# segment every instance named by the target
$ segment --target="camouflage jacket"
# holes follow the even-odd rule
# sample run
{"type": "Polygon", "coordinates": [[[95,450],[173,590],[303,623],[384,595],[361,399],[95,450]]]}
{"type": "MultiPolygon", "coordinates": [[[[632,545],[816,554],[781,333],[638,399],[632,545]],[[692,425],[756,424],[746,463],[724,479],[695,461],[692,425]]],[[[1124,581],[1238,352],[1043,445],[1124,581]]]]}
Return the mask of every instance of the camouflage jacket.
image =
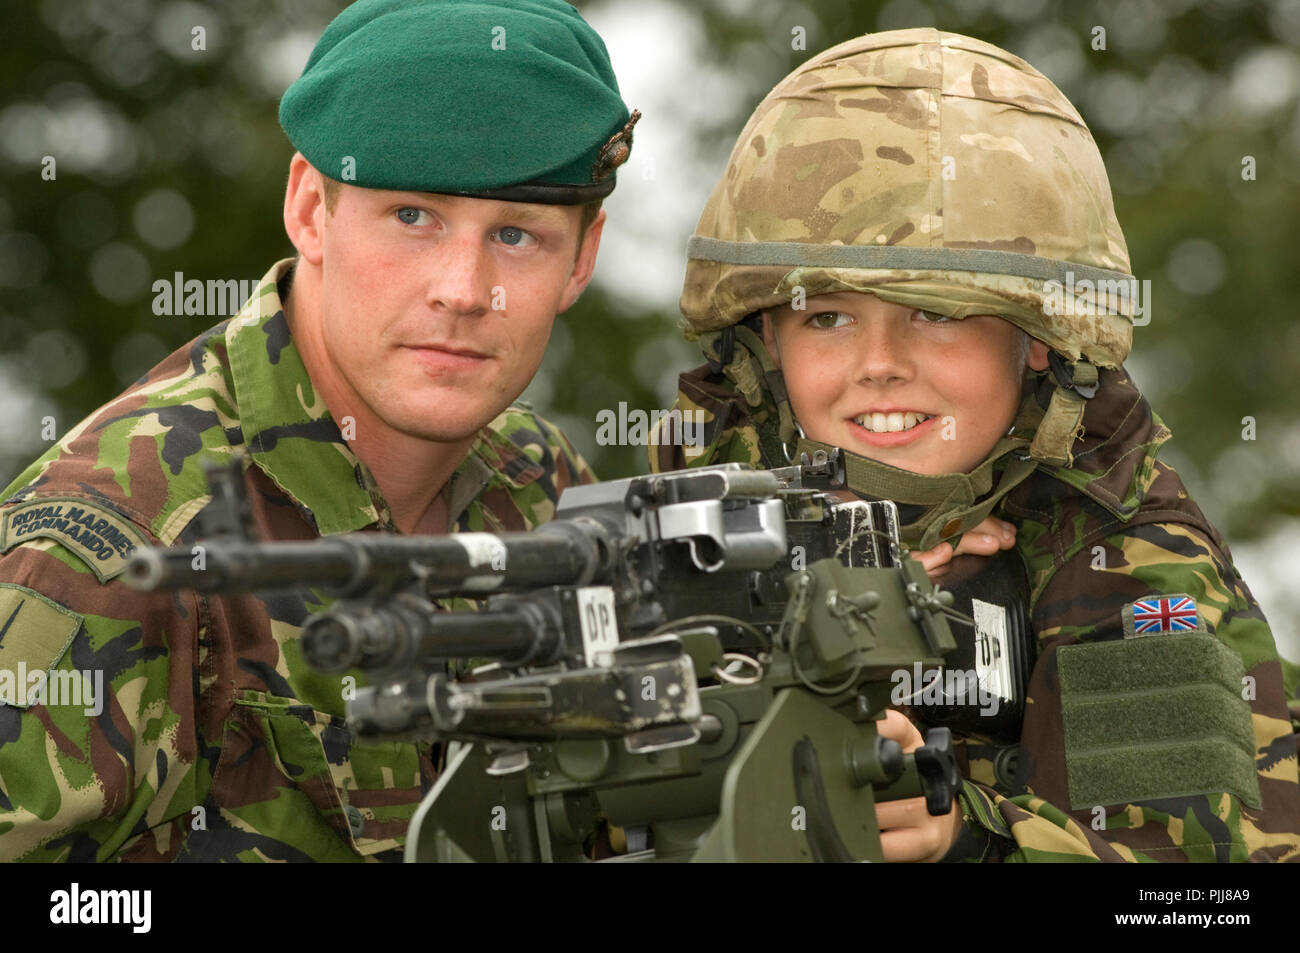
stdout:
{"type": "MultiPolygon", "coordinates": [[[[1098,396],[1088,403],[1072,469],[1042,466],[1001,503],[995,514],[1017,525],[1017,548],[1029,575],[1031,625],[1038,640],[1019,745],[998,745],[973,734],[955,739],[965,780],[959,799],[967,824],[946,860],[1021,861],[1300,861],[1300,796],[1295,738],[1286,703],[1295,686],[1285,685],[1282,667],[1267,621],[1233,565],[1225,542],[1189,497],[1174,469],[1157,459],[1158,450],[1171,436],[1124,371],[1104,370],[1098,396]],[[1123,640],[1125,607],[1151,595],[1185,593],[1195,600],[1206,629],[1234,651],[1245,671],[1240,694],[1249,697],[1251,725],[1243,728],[1244,773],[1249,781],[1251,757],[1259,785],[1256,791],[1136,798],[1137,803],[1072,804],[1063,721],[1060,654],[1066,647],[1123,640]]],[[[702,367],[681,376],[676,408],[702,413],[704,453],[669,445],[651,448],[652,467],[661,470],[733,461],[773,466],[770,405],[752,412],[730,382],[702,367]]],[[[1144,750],[1167,755],[1145,725],[1117,720],[1106,726],[1118,747],[1128,746],[1140,777],[1144,750]]]]}
{"type": "MultiPolygon", "coordinates": [[[[0,497],[0,692],[12,703],[0,706],[0,860],[398,860],[408,822],[436,773],[430,745],[358,742],[344,726],[344,681],[306,668],[298,646],[299,624],[330,601],[314,591],[213,598],[191,592],[138,594],[116,578],[132,548],[143,545],[192,545],[208,495],[202,465],[247,450],[245,484],[258,534],[264,539],[299,540],[358,530],[395,531],[387,506],[315,392],[290,335],[280,298],[291,261],[270,270],[241,313],[176,351],[123,394],[88,417],[17,478],[0,497]],[[49,670],[46,696],[24,694],[13,678],[49,670]]],[[[568,485],[594,479],[585,463],[553,425],[514,406],[487,426],[443,491],[454,530],[522,531],[551,518],[558,495],[568,485]]]]}

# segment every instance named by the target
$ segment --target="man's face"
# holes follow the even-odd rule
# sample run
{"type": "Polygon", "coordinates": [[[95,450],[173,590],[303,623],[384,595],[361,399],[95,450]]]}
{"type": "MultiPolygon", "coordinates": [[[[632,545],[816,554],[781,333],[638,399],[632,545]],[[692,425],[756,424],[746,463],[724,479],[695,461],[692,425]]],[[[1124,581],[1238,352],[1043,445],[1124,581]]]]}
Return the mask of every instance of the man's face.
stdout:
{"type": "MultiPolygon", "coordinates": [[[[913,472],[931,475],[969,471],[981,463],[1012,423],[1020,402],[1024,356],[1017,327],[991,314],[955,320],[893,304],[869,294],[839,293],[808,298],[805,311],[787,307],[769,312],[764,323],[765,343],[783,372],[794,413],[808,437],[913,472]]],[[[1046,363],[1046,346],[1031,340],[1029,364],[1046,363]]]]}
{"type": "Polygon", "coordinates": [[[466,439],[495,417],[527,387],[541,362],[555,315],[571,306],[584,286],[594,259],[600,225],[593,226],[580,246],[579,207],[537,205],[422,193],[365,189],[343,185],[332,213],[320,211],[320,341],[336,380],[388,428],[421,439],[450,442],[466,439]]]}

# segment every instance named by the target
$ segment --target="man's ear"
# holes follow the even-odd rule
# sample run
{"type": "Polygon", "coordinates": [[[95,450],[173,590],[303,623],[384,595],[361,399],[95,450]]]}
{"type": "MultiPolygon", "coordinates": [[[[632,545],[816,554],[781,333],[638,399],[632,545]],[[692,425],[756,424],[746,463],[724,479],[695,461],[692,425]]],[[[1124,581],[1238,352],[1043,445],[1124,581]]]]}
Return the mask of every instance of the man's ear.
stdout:
{"type": "Polygon", "coordinates": [[[305,158],[301,153],[295,153],[291,162],[284,207],[284,222],[287,235],[298,251],[301,258],[318,267],[322,258],[322,235],[326,210],[323,191],[324,185],[320,174],[305,158]]]}
{"type": "Polygon", "coordinates": [[[762,315],[763,327],[763,342],[777,370],[781,368],[779,348],[770,312],[764,311],[762,315]]]}
{"type": "Polygon", "coordinates": [[[581,239],[581,243],[570,278],[564,289],[557,313],[567,311],[576,301],[590,281],[594,271],[599,244],[606,218],[605,210],[601,209],[589,226],[581,239]]]}
{"type": "Polygon", "coordinates": [[[1027,364],[1033,371],[1045,371],[1048,367],[1048,345],[1031,336],[1027,356],[1027,364]]]}

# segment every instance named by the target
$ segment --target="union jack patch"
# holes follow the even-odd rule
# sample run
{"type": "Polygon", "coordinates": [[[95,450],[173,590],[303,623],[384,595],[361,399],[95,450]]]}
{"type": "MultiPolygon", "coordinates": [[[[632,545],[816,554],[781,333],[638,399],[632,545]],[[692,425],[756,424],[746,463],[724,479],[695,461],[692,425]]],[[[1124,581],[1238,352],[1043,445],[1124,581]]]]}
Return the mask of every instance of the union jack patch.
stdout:
{"type": "Polygon", "coordinates": [[[1205,631],[1195,600],[1185,594],[1173,594],[1164,596],[1154,596],[1133,602],[1123,609],[1123,624],[1126,637],[1142,636],[1173,632],[1205,631]]]}

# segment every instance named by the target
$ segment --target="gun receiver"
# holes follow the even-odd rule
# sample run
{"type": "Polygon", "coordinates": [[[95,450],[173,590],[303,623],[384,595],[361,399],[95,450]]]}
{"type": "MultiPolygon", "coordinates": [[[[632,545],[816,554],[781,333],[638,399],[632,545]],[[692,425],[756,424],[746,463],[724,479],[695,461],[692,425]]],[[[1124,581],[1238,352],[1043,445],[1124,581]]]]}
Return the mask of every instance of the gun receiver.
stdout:
{"type": "Polygon", "coordinates": [[[874,727],[890,703],[927,704],[930,723],[997,729],[998,722],[972,722],[984,697],[994,697],[1017,722],[1029,665],[1022,599],[1013,585],[992,604],[938,590],[900,545],[894,504],[837,498],[844,480],[837,454],[819,455],[796,466],[764,472],[733,463],[569,488],[560,499],[555,520],[529,533],[403,537],[369,531],[299,543],[249,542],[233,469],[212,473],[214,535],[194,549],[144,550],[131,558],[125,579],[137,588],[191,588],[212,592],[318,587],[340,597],[302,627],[303,654],[314,667],[333,672],[358,669],[372,681],[348,703],[348,725],[362,735],[450,742],[447,767],[417,813],[406,842],[410,860],[584,859],[591,834],[601,821],[627,832],[628,856],[643,859],[880,859],[875,800],[925,795],[932,814],[948,812],[958,778],[947,728],[931,728],[925,747],[908,755],[874,727]],[[984,660],[976,684],[923,682],[951,659],[984,660]],[[1001,628],[954,638],[950,620],[966,627],[995,608],[1001,628]],[[445,611],[438,602],[453,595],[482,601],[479,611],[445,611]],[[503,805],[513,825],[508,836],[489,823],[488,806],[503,805]],[[918,684],[899,694],[899,674],[915,671],[918,684]]]}

